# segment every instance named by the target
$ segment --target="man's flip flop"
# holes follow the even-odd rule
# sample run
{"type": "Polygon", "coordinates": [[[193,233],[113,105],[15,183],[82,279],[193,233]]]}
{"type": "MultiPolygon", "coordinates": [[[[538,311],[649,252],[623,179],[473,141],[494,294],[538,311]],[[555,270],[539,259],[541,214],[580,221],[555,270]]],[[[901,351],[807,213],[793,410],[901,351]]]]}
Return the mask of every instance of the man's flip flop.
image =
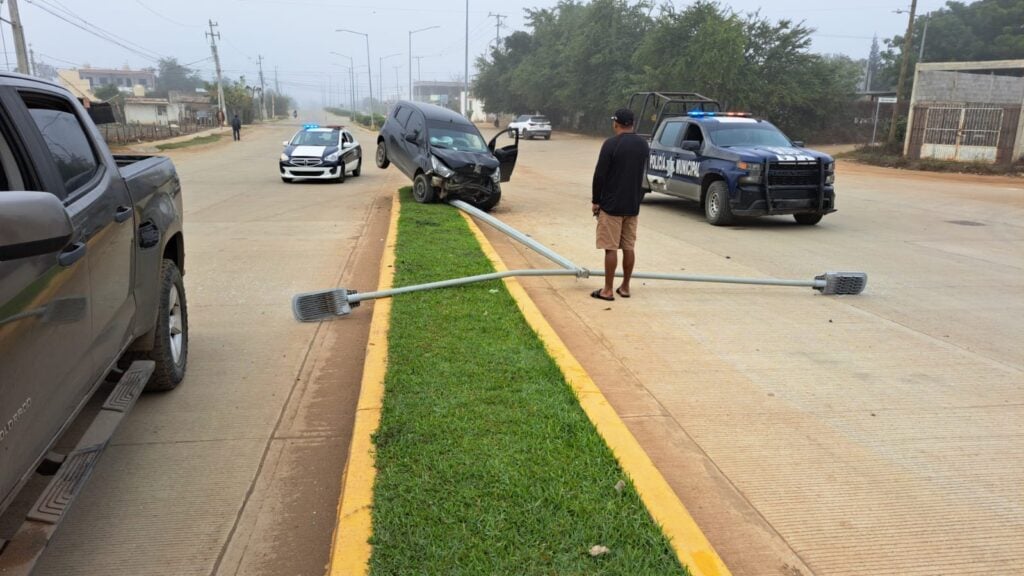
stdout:
{"type": "Polygon", "coordinates": [[[616,299],[613,297],[606,297],[601,294],[601,290],[599,289],[594,291],[589,295],[594,298],[606,301],[613,301],[616,299]]]}
{"type": "Polygon", "coordinates": [[[621,291],[621,289],[617,288],[616,287],[615,293],[622,297],[623,298],[630,298],[630,294],[626,294],[621,291]]]}

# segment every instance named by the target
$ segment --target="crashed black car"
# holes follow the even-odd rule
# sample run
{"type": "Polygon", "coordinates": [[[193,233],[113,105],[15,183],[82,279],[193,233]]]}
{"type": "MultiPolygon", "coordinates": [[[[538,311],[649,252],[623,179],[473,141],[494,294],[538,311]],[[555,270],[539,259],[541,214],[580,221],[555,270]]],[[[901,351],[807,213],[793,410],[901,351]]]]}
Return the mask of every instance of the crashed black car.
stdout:
{"type": "Polygon", "coordinates": [[[487,212],[499,203],[501,196],[501,183],[510,181],[518,155],[518,134],[506,131],[500,133],[487,144],[475,125],[457,113],[442,107],[416,102],[400,101],[394,107],[380,131],[377,142],[376,165],[383,169],[393,163],[413,181],[413,195],[418,202],[425,203],[441,200],[459,199],[487,212]],[[503,133],[515,139],[515,144],[496,149],[496,141],[503,133]]]}

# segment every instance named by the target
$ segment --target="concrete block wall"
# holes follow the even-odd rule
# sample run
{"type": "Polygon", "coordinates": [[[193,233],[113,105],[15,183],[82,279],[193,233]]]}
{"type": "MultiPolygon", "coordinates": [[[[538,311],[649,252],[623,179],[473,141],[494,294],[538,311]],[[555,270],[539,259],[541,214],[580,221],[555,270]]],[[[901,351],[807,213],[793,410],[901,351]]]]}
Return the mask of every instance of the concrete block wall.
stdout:
{"type": "Polygon", "coordinates": [[[920,103],[937,103],[941,102],[1006,105],[1020,106],[1024,99],[1024,78],[1009,76],[947,71],[921,71],[916,86],[916,101],[920,103]]]}

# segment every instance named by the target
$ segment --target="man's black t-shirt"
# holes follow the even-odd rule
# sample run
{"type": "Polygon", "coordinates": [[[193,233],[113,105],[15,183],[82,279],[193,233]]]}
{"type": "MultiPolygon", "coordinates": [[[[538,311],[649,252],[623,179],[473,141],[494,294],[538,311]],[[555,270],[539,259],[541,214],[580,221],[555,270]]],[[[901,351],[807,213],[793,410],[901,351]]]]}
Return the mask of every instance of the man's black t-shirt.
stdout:
{"type": "Polygon", "coordinates": [[[638,214],[643,191],[641,186],[649,154],[649,146],[643,138],[633,133],[623,133],[606,140],[601,149],[593,180],[592,193],[592,203],[600,205],[601,210],[611,215],[620,216],[634,216],[638,214]]]}

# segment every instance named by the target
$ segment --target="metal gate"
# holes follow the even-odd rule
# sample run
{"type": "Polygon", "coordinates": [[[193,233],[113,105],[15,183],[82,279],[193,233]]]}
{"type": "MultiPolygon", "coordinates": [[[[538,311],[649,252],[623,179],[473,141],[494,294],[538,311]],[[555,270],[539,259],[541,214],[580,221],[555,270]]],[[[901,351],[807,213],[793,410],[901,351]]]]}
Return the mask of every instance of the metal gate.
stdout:
{"type": "Polygon", "coordinates": [[[1004,110],[996,107],[963,107],[933,107],[927,109],[921,157],[960,161],[996,162],[1004,110]]]}

